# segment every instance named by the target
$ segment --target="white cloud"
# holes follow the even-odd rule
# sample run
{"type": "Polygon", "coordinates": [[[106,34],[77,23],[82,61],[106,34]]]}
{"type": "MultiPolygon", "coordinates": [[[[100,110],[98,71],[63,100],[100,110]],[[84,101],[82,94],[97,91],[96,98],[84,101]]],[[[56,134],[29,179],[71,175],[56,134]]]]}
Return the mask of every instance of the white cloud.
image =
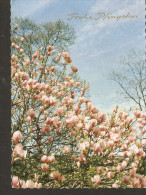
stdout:
{"type": "Polygon", "coordinates": [[[134,1],[125,0],[121,1],[117,0],[105,0],[103,1],[99,0],[94,6],[93,5],[89,11],[89,13],[93,13],[93,14],[97,12],[112,12],[114,14],[124,14],[129,12],[130,11],[131,13],[139,15],[141,17],[143,17],[144,14],[145,4],[144,0],[132,0],[134,1]]]}
{"type": "MultiPolygon", "coordinates": [[[[93,40],[97,35],[98,40],[102,40],[106,38],[106,36],[110,36],[115,28],[119,29],[123,23],[127,23],[125,24],[127,25],[133,22],[136,24],[136,22],[138,23],[143,17],[143,22],[144,20],[144,13],[145,15],[144,6],[144,1],[142,0],[137,0],[131,1],[125,0],[121,1],[117,0],[105,0],[103,1],[99,0],[98,2],[89,9],[88,13],[89,17],[90,15],[94,16],[95,13],[99,12],[112,13],[112,15],[121,15],[128,14],[129,11],[132,15],[138,15],[139,19],[120,19],[120,20],[116,22],[116,21],[112,19],[108,20],[100,20],[94,21],[90,20],[86,20],[86,23],[80,23],[80,28],[77,33],[77,35],[76,44],[72,48],[73,53],[77,49],[80,56],[88,56],[92,57],[96,55],[97,55],[97,46],[95,51],[94,48],[95,43],[93,40]],[[91,53],[90,47],[91,48],[93,48],[91,53]],[[79,50],[78,45],[80,45],[80,49],[79,50]]],[[[110,46],[112,47],[105,49],[104,47],[104,51],[100,48],[99,47],[98,54],[99,55],[109,51],[115,50],[118,47],[114,45],[110,46]]],[[[128,43],[131,44],[129,43],[131,42],[126,42],[126,46],[128,43]]],[[[121,47],[123,47],[124,43],[121,47]]]]}
{"type": "MultiPolygon", "coordinates": [[[[143,19],[144,20],[145,13],[144,8],[145,10],[145,5],[143,0],[128,1],[126,0],[122,1],[112,0],[114,1],[108,0],[102,1],[98,0],[96,4],[89,9],[88,13],[89,17],[90,15],[94,16],[97,13],[101,12],[110,13],[115,16],[120,15],[128,14],[130,11],[131,15],[138,15],[139,19],[143,19]]],[[[118,21],[117,22],[113,19],[108,20],[104,20],[100,19],[101,20],[93,21],[86,21],[86,24],[81,27],[80,29],[81,29],[78,33],[78,35],[82,35],[83,36],[78,36],[78,40],[76,41],[80,42],[84,41],[88,37],[92,36],[96,34],[97,35],[101,34],[101,30],[103,35],[104,34],[103,29],[108,28],[110,29],[107,29],[111,32],[113,28],[115,28],[122,24],[123,23],[128,21],[129,23],[134,21],[135,23],[137,19],[121,19],[118,21]]]]}
{"type": "Polygon", "coordinates": [[[52,1],[53,0],[14,0],[16,1],[12,1],[11,4],[12,11],[11,12],[13,16],[18,16],[25,17],[32,16],[38,11],[47,6],[49,6],[52,1]]]}

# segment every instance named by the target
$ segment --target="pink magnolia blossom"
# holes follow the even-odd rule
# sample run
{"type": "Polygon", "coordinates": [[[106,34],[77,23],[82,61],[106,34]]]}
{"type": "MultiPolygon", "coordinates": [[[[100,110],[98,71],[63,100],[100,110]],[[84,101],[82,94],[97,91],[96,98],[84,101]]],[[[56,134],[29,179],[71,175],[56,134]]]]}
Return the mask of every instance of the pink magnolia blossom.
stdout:
{"type": "Polygon", "coordinates": [[[89,142],[87,141],[82,142],[84,143],[79,143],[78,146],[78,148],[82,151],[86,149],[87,148],[89,148],[89,142]]]}
{"type": "Polygon", "coordinates": [[[140,183],[139,179],[135,178],[132,178],[132,179],[131,183],[134,188],[140,187],[140,183]]]}
{"type": "Polygon", "coordinates": [[[13,134],[12,140],[16,143],[20,141],[22,139],[22,135],[20,131],[18,130],[19,131],[15,131],[13,134]]]}
{"type": "Polygon", "coordinates": [[[69,57],[69,54],[66,52],[62,52],[62,55],[65,59],[65,57],[69,57]]]}
{"type": "Polygon", "coordinates": [[[79,161],[77,162],[77,166],[79,169],[81,165],[79,161]]]}
{"type": "Polygon", "coordinates": [[[91,181],[94,183],[96,184],[94,185],[98,185],[101,181],[101,179],[99,175],[95,175],[92,179],[91,177],[91,181]]]}
{"type": "Polygon", "coordinates": [[[15,30],[18,30],[19,27],[17,23],[14,27],[15,30]]]}
{"type": "Polygon", "coordinates": [[[143,115],[144,114],[140,111],[136,110],[134,113],[134,114],[137,118],[141,118],[143,115]]]}
{"type": "Polygon", "coordinates": [[[51,173],[50,176],[51,177],[54,179],[58,179],[61,175],[58,171],[55,171],[51,173]]]}
{"type": "Polygon", "coordinates": [[[115,183],[111,186],[114,188],[118,188],[119,187],[117,183],[115,183]]]}
{"type": "Polygon", "coordinates": [[[137,164],[133,162],[131,165],[132,170],[133,169],[137,168],[137,164]]]}
{"type": "Polygon", "coordinates": [[[119,135],[121,134],[115,133],[111,133],[110,135],[110,139],[114,141],[115,142],[121,141],[120,140],[121,136],[119,135]]]}
{"type": "Polygon", "coordinates": [[[46,55],[49,56],[52,54],[49,52],[48,51],[46,55]]]}
{"type": "Polygon", "coordinates": [[[109,157],[115,157],[115,155],[112,151],[109,155],[109,157]]]}
{"type": "Polygon", "coordinates": [[[125,121],[128,125],[132,122],[132,118],[131,117],[127,117],[125,121]]]}
{"type": "Polygon", "coordinates": [[[31,121],[31,117],[29,115],[26,119],[26,120],[29,124],[31,121]]]}
{"type": "Polygon", "coordinates": [[[121,165],[123,170],[124,169],[125,169],[127,165],[127,162],[125,161],[123,161],[121,165]]]}
{"type": "Polygon", "coordinates": [[[129,172],[130,177],[134,177],[136,175],[136,171],[133,169],[132,168],[129,172]]]}
{"type": "Polygon", "coordinates": [[[52,142],[53,141],[53,137],[49,136],[48,139],[49,142],[52,142]]]}
{"type": "Polygon", "coordinates": [[[79,69],[74,66],[71,66],[71,70],[74,72],[77,72],[78,70],[79,69]]]}
{"type": "Polygon", "coordinates": [[[58,181],[62,183],[63,182],[65,181],[65,176],[63,175],[59,177],[58,176],[58,181]]]}
{"type": "Polygon", "coordinates": [[[20,46],[16,44],[14,45],[16,46],[14,46],[16,50],[19,50],[20,48],[20,46]]]}
{"type": "Polygon", "coordinates": [[[98,119],[97,117],[98,122],[104,122],[106,118],[105,114],[103,112],[99,112],[98,115],[98,119]]]}
{"type": "Polygon", "coordinates": [[[100,125],[99,128],[101,131],[106,131],[107,127],[102,125],[100,125]]]}
{"type": "Polygon", "coordinates": [[[80,86],[80,82],[76,82],[76,87],[79,87],[80,86]]]}
{"type": "Polygon", "coordinates": [[[119,110],[117,114],[118,117],[122,117],[123,113],[123,111],[119,110]]]}
{"type": "Polygon", "coordinates": [[[120,172],[121,172],[121,166],[119,164],[117,167],[117,171],[120,172]]]}
{"type": "Polygon", "coordinates": [[[49,163],[53,163],[55,161],[55,157],[52,155],[50,156],[48,156],[48,161],[49,163]]]}
{"type": "Polygon", "coordinates": [[[12,43],[11,46],[14,47],[15,47],[15,43],[12,43]]]}
{"type": "Polygon", "coordinates": [[[51,96],[49,98],[49,104],[53,106],[55,106],[57,103],[57,99],[55,97],[51,96]]]}
{"type": "Polygon", "coordinates": [[[100,141],[100,145],[103,151],[106,150],[107,146],[107,144],[106,140],[102,139],[100,141]]]}
{"type": "Polygon", "coordinates": [[[70,64],[72,61],[69,55],[70,54],[66,52],[62,52],[62,56],[63,56],[67,64],[70,64]]]}
{"type": "Polygon", "coordinates": [[[54,50],[54,46],[49,45],[48,47],[47,45],[47,50],[50,51],[54,50]]]}
{"type": "Polygon", "coordinates": [[[83,128],[83,124],[82,123],[78,123],[77,126],[77,128],[81,130],[83,128]]]}
{"type": "Polygon", "coordinates": [[[130,177],[126,175],[122,177],[124,178],[123,179],[124,183],[128,184],[130,181],[130,177]]]}
{"type": "Polygon", "coordinates": [[[102,167],[98,167],[97,170],[98,174],[101,174],[103,172],[103,168],[102,167]]]}
{"type": "Polygon", "coordinates": [[[88,102],[86,106],[87,110],[92,110],[94,107],[92,103],[93,102],[88,102]]]}
{"type": "Polygon", "coordinates": [[[53,65],[50,69],[53,73],[55,69],[55,68],[53,65]]]}
{"type": "Polygon", "coordinates": [[[48,170],[49,166],[48,164],[44,163],[41,165],[42,170],[45,172],[48,170]]]}
{"type": "Polygon", "coordinates": [[[42,188],[42,184],[40,183],[35,182],[34,184],[34,188],[38,188],[38,189],[42,188]]]}
{"type": "Polygon", "coordinates": [[[34,188],[34,182],[31,180],[27,180],[25,186],[26,184],[26,188],[34,188]]]}
{"type": "Polygon", "coordinates": [[[101,147],[99,143],[95,143],[93,147],[94,154],[95,153],[97,153],[101,151],[101,147]]]}
{"type": "Polygon", "coordinates": [[[70,134],[71,138],[73,136],[75,136],[76,132],[77,131],[71,131],[70,134]]]}
{"type": "Polygon", "coordinates": [[[114,172],[108,172],[107,177],[108,175],[108,178],[112,179],[114,176],[114,172]]]}
{"type": "Polygon", "coordinates": [[[127,119],[126,118],[130,115],[128,113],[124,112],[123,111],[123,116],[122,114],[123,118],[127,119]]]}
{"type": "Polygon", "coordinates": [[[22,43],[24,41],[24,37],[21,37],[20,41],[21,40],[22,43]]]}
{"type": "Polygon", "coordinates": [[[47,163],[48,161],[48,157],[45,155],[43,155],[41,159],[43,163],[47,163]]]}
{"type": "Polygon", "coordinates": [[[20,53],[23,53],[25,51],[22,49],[20,49],[20,53]]]}
{"type": "Polygon", "coordinates": [[[33,118],[36,116],[36,111],[35,113],[34,109],[30,108],[32,109],[27,110],[29,111],[27,112],[30,117],[33,118]]]}
{"type": "Polygon", "coordinates": [[[65,65],[65,61],[62,61],[62,65],[65,65]]]}
{"type": "Polygon", "coordinates": [[[13,176],[12,179],[12,187],[16,188],[19,187],[19,180],[17,176],[13,176]]]}
{"type": "Polygon", "coordinates": [[[26,182],[22,180],[20,181],[21,183],[21,187],[24,188],[31,188],[29,189],[36,188],[42,188],[42,184],[40,183],[34,182],[31,180],[27,180],[26,182]]]}
{"type": "Polygon", "coordinates": [[[22,149],[24,148],[23,147],[21,143],[20,143],[16,145],[15,146],[13,151],[14,155],[17,155],[21,157],[22,158],[26,158],[27,153],[27,149],[26,151],[22,149]]]}
{"type": "Polygon", "coordinates": [[[71,149],[70,150],[70,146],[64,146],[64,153],[66,154],[70,153],[71,149]]]}
{"type": "Polygon", "coordinates": [[[114,144],[114,141],[113,140],[109,140],[108,143],[109,147],[113,148],[114,144]]]}
{"type": "Polygon", "coordinates": [[[101,133],[101,129],[100,131],[99,127],[94,127],[93,130],[93,132],[95,136],[99,136],[101,133]]]}
{"type": "Polygon", "coordinates": [[[78,117],[76,116],[70,116],[70,117],[66,119],[67,126],[68,125],[73,125],[77,123],[78,121],[78,117]]]}
{"type": "Polygon", "coordinates": [[[44,66],[40,66],[39,69],[41,71],[43,71],[44,70],[44,66]]]}
{"type": "Polygon", "coordinates": [[[86,162],[87,161],[84,154],[81,154],[78,159],[79,159],[80,162],[86,162]]]}

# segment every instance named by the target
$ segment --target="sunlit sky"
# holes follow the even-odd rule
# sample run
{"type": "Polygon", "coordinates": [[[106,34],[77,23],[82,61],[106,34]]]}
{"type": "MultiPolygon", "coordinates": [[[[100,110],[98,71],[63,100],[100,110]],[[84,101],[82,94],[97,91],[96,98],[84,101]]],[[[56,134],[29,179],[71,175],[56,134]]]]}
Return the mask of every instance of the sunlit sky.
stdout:
{"type": "Polygon", "coordinates": [[[145,29],[144,21],[145,15],[145,0],[12,0],[11,5],[11,16],[28,17],[37,23],[52,21],[55,21],[61,19],[66,23],[68,23],[73,26],[76,32],[76,36],[75,44],[71,46],[70,53],[74,65],[78,67],[80,76],[90,83],[90,98],[98,109],[108,112],[111,111],[118,103],[122,107],[128,106],[129,104],[119,101],[116,92],[118,88],[117,84],[107,78],[112,70],[118,68],[120,57],[127,54],[128,51],[132,49],[145,49],[144,33],[145,29]],[[114,15],[126,15],[130,12],[130,15],[137,15],[138,18],[131,19],[127,18],[118,20],[117,22],[113,19],[98,20],[88,19],[66,20],[69,18],[69,14],[73,13],[77,13],[81,16],[85,16],[86,12],[88,16],[96,16],[96,13],[100,13],[102,12],[114,15]]]}

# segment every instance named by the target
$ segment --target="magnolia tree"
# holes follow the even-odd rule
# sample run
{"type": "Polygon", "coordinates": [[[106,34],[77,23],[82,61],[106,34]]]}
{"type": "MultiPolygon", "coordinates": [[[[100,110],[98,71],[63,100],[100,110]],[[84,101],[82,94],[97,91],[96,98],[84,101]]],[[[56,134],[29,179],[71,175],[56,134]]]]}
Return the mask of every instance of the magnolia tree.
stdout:
{"type": "MultiPolygon", "coordinates": [[[[12,187],[17,188],[82,188],[86,187],[93,188],[103,187],[116,188],[120,187],[124,188],[129,187],[146,187],[146,180],[144,176],[137,173],[137,170],[142,158],[146,157],[143,150],[144,142],[143,137],[145,133],[146,117],[145,113],[137,110],[131,115],[125,112],[121,111],[116,107],[110,115],[107,115],[96,108],[89,99],[85,97],[88,86],[79,84],[81,83],[76,81],[74,76],[78,70],[74,65],[70,65],[72,62],[70,55],[66,52],[56,53],[54,46],[49,45],[45,48],[40,48],[34,52],[30,58],[26,55],[23,46],[25,38],[21,37],[18,42],[12,42],[13,53],[11,57],[11,74],[12,78],[11,82],[12,86],[11,90],[12,96],[12,187]],[[42,55],[42,51],[46,51],[45,55],[42,55]],[[56,66],[59,62],[63,66],[56,66]]],[[[15,25],[15,31],[19,25],[15,25]]]]}

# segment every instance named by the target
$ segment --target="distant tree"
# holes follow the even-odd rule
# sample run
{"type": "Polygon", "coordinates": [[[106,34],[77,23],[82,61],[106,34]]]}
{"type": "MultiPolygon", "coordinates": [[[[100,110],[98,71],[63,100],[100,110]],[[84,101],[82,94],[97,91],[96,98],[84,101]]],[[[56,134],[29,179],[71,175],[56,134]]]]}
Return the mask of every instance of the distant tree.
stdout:
{"type": "MultiPolygon", "coordinates": [[[[58,52],[59,52],[63,50],[68,51],[70,46],[74,43],[75,35],[75,31],[73,27],[68,24],[64,23],[63,21],[59,20],[55,22],[48,22],[40,24],[37,24],[29,19],[30,18],[22,18],[16,17],[12,19],[11,41],[14,42],[16,41],[17,37],[24,37],[25,41],[24,40],[23,46],[25,49],[25,54],[27,54],[31,59],[31,57],[34,52],[35,51],[41,47],[42,47],[46,48],[49,44],[55,47],[58,52]],[[19,26],[19,32],[12,27],[16,24],[19,26]]],[[[44,53],[42,55],[47,51],[43,50],[44,53]]]]}
{"type": "Polygon", "coordinates": [[[121,63],[122,61],[121,66],[118,66],[118,70],[113,70],[110,76],[111,79],[116,82],[119,86],[119,92],[118,94],[122,95],[126,100],[131,101],[138,107],[141,111],[146,109],[146,69],[145,65],[144,52],[140,51],[136,51],[132,50],[127,56],[122,58],[121,63]]]}

